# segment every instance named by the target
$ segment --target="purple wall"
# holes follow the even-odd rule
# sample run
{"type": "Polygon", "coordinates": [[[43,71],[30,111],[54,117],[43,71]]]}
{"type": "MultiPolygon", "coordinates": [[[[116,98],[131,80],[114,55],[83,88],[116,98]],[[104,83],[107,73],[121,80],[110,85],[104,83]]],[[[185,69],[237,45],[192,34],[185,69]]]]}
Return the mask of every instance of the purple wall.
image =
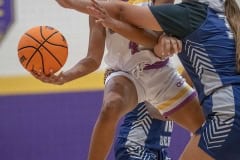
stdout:
{"type": "Polygon", "coordinates": [[[13,20],[13,0],[1,0],[0,9],[0,10],[3,14],[0,15],[0,37],[6,34],[6,33],[13,22],[14,18],[13,20]]]}
{"type": "MultiPolygon", "coordinates": [[[[69,93],[37,95],[7,96],[0,96],[0,159],[3,160],[80,160],[86,160],[89,144],[92,129],[100,109],[103,93],[102,91],[95,91],[93,92],[83,92],[69,93]]],[[[188,139],[187,132],[176,126],[171,147],[170,152],[174,160],[178,160],[177,159],[188,139]],[[178,141],[181,136],[181,142],[178,141]],[[173,139],[178,139],[177,142],[173,139]]],[[[108,160],[113,160],[112,151],[108,160]]]]}

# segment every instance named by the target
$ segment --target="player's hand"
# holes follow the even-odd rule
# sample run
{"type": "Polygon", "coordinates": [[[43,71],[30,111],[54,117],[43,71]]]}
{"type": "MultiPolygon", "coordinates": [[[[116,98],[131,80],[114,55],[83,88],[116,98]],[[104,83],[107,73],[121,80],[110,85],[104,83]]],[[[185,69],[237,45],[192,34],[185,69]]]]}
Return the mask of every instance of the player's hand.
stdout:
{"type": "Polygon", "coordinates": [[[181,52],[182,50],[182,41],[181,41],[174,37],[168,36],[164,34],[163,33],[160,37],[159,35],[158,43],[154,48],[154,53],[159,57],[164,59],[165,58],[173,56],[175,54],[177,54],[181,52]]]}
{"type": "Polygon", "coordinates": [[[46,76],[44,73],[42,73],[41,69],[38,73],[34,72],[31,72],[32,75],[37,79],[45,83],[48,83],[57,85],[61,85],[65,83],[66,81],[64,77],[64,76],[63,72],[62,72],[57,75],[53,74],[51,70],[50,73],[50,74],[46,76]]]}
{"type": "Polygon", "coordinates": [[[104,27],[109,28],[111,28],[112,24],[113,26],[115,22],[115,18],[114,20],[108,13],[107,10],[94,0],[92,0],[92,5],[87,7],[87,8],[89,11],[90,15],[96,18],[96,23],[101,23],[104,27]]]}

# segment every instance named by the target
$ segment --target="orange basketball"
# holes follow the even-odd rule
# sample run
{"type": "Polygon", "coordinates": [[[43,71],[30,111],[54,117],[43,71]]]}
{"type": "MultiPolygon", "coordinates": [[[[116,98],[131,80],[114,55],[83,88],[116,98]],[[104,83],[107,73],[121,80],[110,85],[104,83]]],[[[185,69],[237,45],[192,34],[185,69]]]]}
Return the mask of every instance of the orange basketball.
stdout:
{"type": "Polygon", "coordinates": [[[46,75],[49,75],[51,69],[54,73],[60,70],[65,63],[67,59],[68,53],[68,45],[66,40],[62,33],[55,29],[55,28],[47,26],[36,26],[26,31],[21,37],[18,44],[18,57],[20,62],[25,69],[31,72],[39,73],[39,71],[40,71],[46,75]]]}

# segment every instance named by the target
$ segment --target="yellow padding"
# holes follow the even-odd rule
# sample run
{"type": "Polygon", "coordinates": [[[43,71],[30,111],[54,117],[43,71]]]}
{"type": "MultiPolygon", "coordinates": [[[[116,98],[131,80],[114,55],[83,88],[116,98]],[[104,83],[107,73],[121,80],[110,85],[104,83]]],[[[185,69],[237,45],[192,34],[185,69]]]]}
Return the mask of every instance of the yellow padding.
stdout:
{"type": "MultiPolygon", "coordinates": [[[[4,77],[0,77],[0,95],[19,94],[43,93],[56,92],[78,91],[95,90],[101,90],[104,88],[104,84],[103,80],[104,76],[104,72],[103,71],[99,71],[91,74],[82,78],[78,79],[60,86],[56,85],[49,84],[43,83],[36,79],[32,76],[31,75],[27,76],[20,76],[4,77]]],[[[182,67],[178,67],[180,74],[183,70],[183,68],[182,67]]]]}
{"type": "Polygon", "coordinates": [[[19,94],[24,94],[41,93],[62,92],[72,91],[87,90],[100,90],[104,88],[103,78],[104,76],[103,72],[95,72],[91,74],[82,78],[78,79],[60,86],[58,85],[47,84],[35,79],[32,75],[26,76],[6,77],[0,77],[0,95],[19,94]]]}

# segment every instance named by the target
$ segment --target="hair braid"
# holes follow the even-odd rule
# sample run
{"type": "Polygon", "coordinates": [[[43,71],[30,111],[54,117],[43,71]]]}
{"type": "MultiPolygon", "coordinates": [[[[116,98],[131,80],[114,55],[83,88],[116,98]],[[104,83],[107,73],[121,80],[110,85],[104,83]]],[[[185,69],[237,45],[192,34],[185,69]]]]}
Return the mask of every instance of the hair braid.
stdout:
{"type": "Polygon", "coordinates": [[[225,14],[227,18],[231,28],[234,34],[235,41],[236,47],[236,60],[237,72],[240,73],[240,10],[238,5],[236,1],[234,0],[226,0],[225,3],[225,14]]]}

